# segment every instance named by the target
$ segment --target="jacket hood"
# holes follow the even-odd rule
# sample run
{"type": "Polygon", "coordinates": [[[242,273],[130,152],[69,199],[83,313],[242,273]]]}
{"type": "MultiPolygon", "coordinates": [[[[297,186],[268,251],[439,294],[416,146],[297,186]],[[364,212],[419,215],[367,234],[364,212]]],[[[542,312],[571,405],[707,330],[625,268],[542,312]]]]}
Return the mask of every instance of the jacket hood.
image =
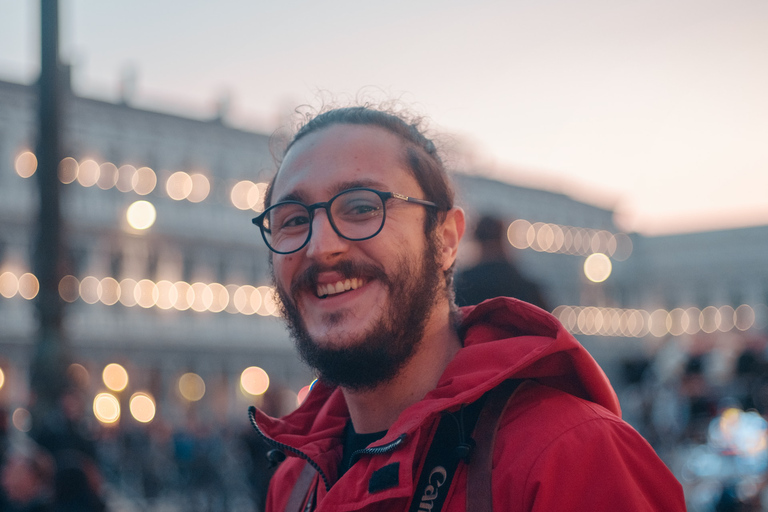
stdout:
{"type": "MultiPolygon", "coordinates": [[[[605,374],[592,357],[560,323],[554,316],[530,304],[511,298],[495,298],[461,309],[462,319],[459,332],[465,344],[446,368],[436,388],[401,414],[381,442],[385,443],[393,440],[403,433],[411,433],[430,417],[439,415],[441,411],[453,411],[480,398],[483,394],[507,379],[530,379],[600,405],[620,416],[619,402],[605,374]]],[[[341,391],[318,381],[303,404],[294,412],[281,419],[271,418],[259,412],[257,421],[269,436],[291,445],[306,445],[318,441],[336,437],[348,418],[348,412],[341,391]]]]}

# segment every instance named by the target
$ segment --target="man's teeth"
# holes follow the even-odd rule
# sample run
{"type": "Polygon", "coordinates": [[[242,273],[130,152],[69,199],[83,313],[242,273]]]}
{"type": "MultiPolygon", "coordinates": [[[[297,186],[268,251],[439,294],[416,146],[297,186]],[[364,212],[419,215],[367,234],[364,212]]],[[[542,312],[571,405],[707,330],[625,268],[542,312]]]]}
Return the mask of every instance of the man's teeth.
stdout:
{"type": "Polygon", "coordinates": [[[335,283],[321,284],[317,286],[317,296],[322,297],[337,294],[345,291],[357,289],[364,284],[363,280],[358,278],[353,278],[351,279],[347,279],[343,281],[339,281],[335,283]]]}

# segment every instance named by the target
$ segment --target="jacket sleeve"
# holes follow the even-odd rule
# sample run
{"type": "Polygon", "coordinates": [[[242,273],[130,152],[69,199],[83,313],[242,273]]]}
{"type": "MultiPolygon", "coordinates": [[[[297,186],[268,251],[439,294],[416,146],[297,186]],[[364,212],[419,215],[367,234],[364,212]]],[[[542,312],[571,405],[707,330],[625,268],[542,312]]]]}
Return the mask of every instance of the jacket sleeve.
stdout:
{"type": "Polygon", "coordinates": [[[540,512],[556,510],[561,512],[584,511],[597,512],[622,510],[628,512],[635,511],[684,512],[686,508],[681,485],[648,444],[634,429],[619,419],[598,418],[583,422],[565,432],[546,446],[533,463],[522,487],[522,510],[540,512]]]}

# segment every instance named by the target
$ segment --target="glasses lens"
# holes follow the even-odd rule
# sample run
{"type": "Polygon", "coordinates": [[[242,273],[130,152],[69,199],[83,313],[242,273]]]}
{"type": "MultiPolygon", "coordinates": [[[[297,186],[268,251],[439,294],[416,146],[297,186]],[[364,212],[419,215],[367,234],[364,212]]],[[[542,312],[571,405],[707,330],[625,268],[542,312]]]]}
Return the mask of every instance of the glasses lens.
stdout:
{"type": "Polygon", "coordinates": [[[291,252],[300,248],[306,242],[310,228],[310,214],[308,209],[300,203],[282,203],[270,207],[265,214],[263,232],[268,245],[274,250],[280,252],[291,252]]]}
{"type": "Polygon", "coordinates": [[[374,192],[367,190],[350,190],[341,194],[334,199],[331,206],[331,215],[335,225],[341,235],[352,240],[361,240],[375,235],[382,227],[384,220],[384,204],[380,196],[374,192]]]}

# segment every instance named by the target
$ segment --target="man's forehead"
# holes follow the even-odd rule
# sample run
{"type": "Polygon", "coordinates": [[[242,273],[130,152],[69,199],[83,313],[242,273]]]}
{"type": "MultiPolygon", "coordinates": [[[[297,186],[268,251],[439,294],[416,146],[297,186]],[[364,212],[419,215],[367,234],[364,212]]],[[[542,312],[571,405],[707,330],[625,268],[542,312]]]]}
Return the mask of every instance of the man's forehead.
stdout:
{"type": "Polygon", "coordinates": [[[287,200],[316,201],[318,193],[328,198],[346,189],[357,187],[369,187],[387,191],[393,187],[402,186],[409,182],[418,186],[407,165],[404,144],[397,136],[379,127],[364,125],[334,125],[304,136],[289,150],[278,171],[272,192],[272,203],[287,200]]]}

